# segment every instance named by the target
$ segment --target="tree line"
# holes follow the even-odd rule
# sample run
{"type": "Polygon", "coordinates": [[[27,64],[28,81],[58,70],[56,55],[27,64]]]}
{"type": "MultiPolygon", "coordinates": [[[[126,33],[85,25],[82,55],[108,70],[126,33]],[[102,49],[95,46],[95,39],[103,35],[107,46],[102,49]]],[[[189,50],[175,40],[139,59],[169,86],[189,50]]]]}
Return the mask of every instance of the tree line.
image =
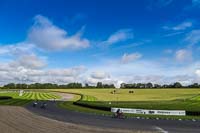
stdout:
{"type": "MultiPolygon", "coordinates": [[[[5,89],[62,89],[83,88],[115,88],[114,84],[103,84],[102,82],[98,82],[96,85],[92,86],[86,83],[84,86],[80,83],[71,83],[59,85],[57,84],[47,83],[43,83],[25,84],[26,83],[19,84],[11,83],[7,84],[0,88],[5,89]]],[[[150,83],[130,83],[132,84],[122,83],[120,87],[120,88],[125,89],[137,89],[154,88],[200,88],[200,84],[196,83],[195,83],[188,85],[183,85],[179,82],[176,82],[172,84],[165,84],[161,85],[159,84],[155,84],[148,82],[150,83]]]]}
{"type": "Polygon", "coordinates": [[[200,84],[196,83],[195,83],[188,85],[183,85],[179,82],[176,82],[172,84],[162,84],[164,85],[157,84],[153,84],[149,82],[150,83],[134,83],[130,84],[122,83],[120,87],[121,88],[137,88],[137,89],[141,88],[145,89],[143,88],[200,88],[200,84]]]}
{"type": "Polygon", "coordinates": [[[101,82],[99,82],[95,85],[97,86],[90,86],[90,85],[86,83],[84,87],[81,83],[71,83],[59,85],[58,84],[46,83],[39,83],[29,84],[21,83],[23,84],[17,83],[18,84],[12,83],[7,84],[0,88],[5,89],[63,89],[78,88],[115,88],[114,84],[104,84],[101,82]]]}

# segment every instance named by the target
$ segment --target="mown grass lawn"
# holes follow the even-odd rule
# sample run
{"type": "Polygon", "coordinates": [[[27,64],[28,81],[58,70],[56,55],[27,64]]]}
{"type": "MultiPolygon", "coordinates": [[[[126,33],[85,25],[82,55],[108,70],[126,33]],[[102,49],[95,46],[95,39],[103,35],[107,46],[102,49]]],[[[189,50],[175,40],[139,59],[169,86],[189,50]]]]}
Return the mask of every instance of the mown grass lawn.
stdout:
{"type": "Polygon", "coordinates": [[[200,89],[122,89],[118,90],[117,93],[113,94],[111,92],[115,89],[55,89],[55,90],[64,92],[79,93],[85,95],[87,95],[92,96],[96,98],[96,101],[164,101],[169,100],[167,101],[176,100],[180,100],[178,99],[184,100],[189,99],[200,94],[200,89]],[[130,90],[132,90],[135,92],[133,93],[129,93],[130,90]]]}
{"type": "Polygon", "coordinates": [[[115,89],[60,89],[56,91],[58,91],[76,93],[81,94],[83,95],[82,99],[77,102],[85,105],[89,105],[92,107],[108,107],[106,108],[115,107],[131,108],[144,109],[148,109],[169,110],[179,110],[196,111],[200,111],[200,89],[124,89],[118,90],[116,94],[114,94],[110,93],[115,89]],[[130,90],[134,90],[134,93],[129,93],[130,90]]]}
{"type": "Polygon", "coordinates": [[[12,99],[0,100],[0,105],[24,105],[30,102],[30,101],[37,100],[45,100],[54,99],[58,99],[61,97],[59,96],[58,96],[52,93],[42,92],[41,92],[25,91],[20,97],[19,92],[20,91],[7,91],[3,90],[5,91],[0,91],[0,97],[3,96],[8,96],[12,97],[12,99]]]}
{"type": "MultiPolygon", "coordinates": [[[[64,90],[64,93],[65,92],[71,92],[75,93],[84,94],[80,100],[80,96],[76,95],[76,98],[71,101],[65,102],[61,102],[59,105],[60,107],[80,112],[93,113],[93,114],[108,115],[112,116],[114,114],[109,111],[99,110],[94,108],[90,108],[82,106],[74,105],[73,102],[78,101],[78,103],[83,103],[81,104],[97,107],[109,107],[107,108],[114,107],[134,108],[147,109],[161,109],[166,110],[170,109],[172,110],[176,109],[179,110],[200,111],[200,107],[199,94],[195,93],[199,91],[198,89],[189,90],[185,90],[187,91],[183,93],[184,89],[181,89],[181,93],[180,90],[161,90],[163,91],[168,91],[168,94],[174,92],[179,92],[181,96],[177,96],[180,98],[179,99],[173,98],[175,100],[169,100],[171,99],[170,97],[167,101],[165,97],[161,97],[157,94],[162,91],[158,89],[154,97],[156,97],[156,100],[147,101],[146,99],[143,101],[136,101],[138,100],[132,101],[111,101],[109,100],[113,98],[111,97],[107,97],[105,93],[112,91],[110,90],[102,90],[98,89],[98,91],[105,95],[104,100],[101,100],[97,99],[102,97],[98,97],[99,95],[100,94],[96,95],[96,92],[93,93],[94,90],[88,89],[87,88],[88,92],[87,93],[86,90],[78,89],[75,90],[64,90]],[[181,97],[183,98],[181,100],[180,97],[181,97]]],[[[154,118],[167,119],[200,119],[200,117],[198,116],[173,116],[153,115],[133,114],[125,114],[125,116],[130,117],[145,117],[151,119],[151,118],[156,119],[154,118]]],[[[122,96],[124,92],[128,92],[128,90],[121,90],[123,91],[122,96]]],[[[140,95],[142,92],[145,93],[145,90],[141,90],[140,95]]],[[[62,89],[58,91],[63,91],[62,89]]],[[[153,95],[151,92],[151,96],[153,96],[153,95]]],[[[180,95],[178,93],[175,95],[180,95]]],[[[127,97],[128,98],[131,96],[127,97]]]]}

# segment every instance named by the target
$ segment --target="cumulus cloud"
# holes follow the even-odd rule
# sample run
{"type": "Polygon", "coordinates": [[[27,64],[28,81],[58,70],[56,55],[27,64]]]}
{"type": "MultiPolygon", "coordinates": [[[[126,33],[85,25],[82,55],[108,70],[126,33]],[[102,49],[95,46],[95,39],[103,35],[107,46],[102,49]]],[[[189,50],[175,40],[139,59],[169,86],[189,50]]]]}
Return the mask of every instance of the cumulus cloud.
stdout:
{"type": "Polygon", "coordinates": [[[0,55],[11,55],[18,56],[26,54],[33,53],[34,45],[33,45],[29,43],[23,42],[19,43],[13,44],[8,44],[1,46],[0,47],[0,55]]]}
{"type": "Polygon", "coordinates": [[[92,72],[91,77],[95,79],[102,79],[109,78],[111,76],[109,74],[103,71],[94,71],[96,72],[92,72]]]}
{"type": "Polygon", "coordinates": [[[122,57],[121,59],[121,63],[125,64],[128,63],[129,63],[138,59],[142,57],[142,54],[138,53],[134,53],[128,54],[125,53],[122,57]]]}
{"type": "Polygon", "coordinates": [[[75,77],[79,75],[81,73],[85,72],[87,69],[83,66],[78,66],[80,67],[75,67],[67,69],[55,69],[49,70],[47,71],[48,75],[60,76],[67,77],[75,77]]]}
{"type": "Polygon", "coordinates": [[[199,78],[200,76],[200,69],[196,69],[195,72],[195,73],[199,78]]]}
{"type": "Polygon", "coordinates": [[[21,65],[12,65],[12,63],[0,63],[0,82],[6,84],[4,83],[14,82],[19,83],[23,82],[28,83],[32,83],[39,82],[44,83],[48,82],[60,84],[64,84],[72,82],[88,83],[91,85],[96,85],[97,82],[101,82],[109,84],[115,84],[115,86],[119,87],[119,84],[123,82],[130,83],[145,82],[162,83],[160,84],[168,83],[172,83],[176,81],[180,81],[182,83],[192,83],[198,81],[198,77],[193,76],[199,74],[200,63],[192,63],[187,66],[172,66],[165,64],[161,64],[160,62],[156,62],[141,60],[142,61],[133,62],[126,64],[120,65],[119,63],[103,64],[91,67],[80,66],[69,68],[60,68],[46,69],[35,67],[27,67],[26,63],[18,63],[21,65]],[[102,70],[107,70],[105,71],[102,70]]]}
{"type": "Polygon", "coordinates": [[[192,55],[191,51],[190,51],[186,49],[179,49],[181,50],[177,50],[175,54],[175,56],[176,60],[181,62],[185,61],[189,61],[192,60],[192,55]]]}
{"type": "Polygon", "coordinates": [[[130,39],[132,39],[134,36],[133,31],[130,29],[122,29],[112,34],[104,43],[108,44],[112,44],[116,43],[130,39]]]}
{"type": "Polygon", "coordinates": [[[38,69],[42,68],[46,66],[46,60],[38,57],[36,55],[32,54],[33,55],[25,55],[21,56],[17,59],[9,64],[12,65],[10,66],[17,67],[22,66],[26,68],[33,69],[38,69]]]}
{"type": "Polygon", "coordinates": [[[71,49],[77,49],[86,48],[90,45],[90,41],[88,39],[84,38],[82,38],[82,34],[83,32],[82,30],[73,35],[69,36],[67,32],[67,31],[64,30],[60,28],[55,25],[47,18],[43,16],[39,15],[38,14],[35,18],[35,22],[33,26],[31,28],[28,34],[28,41],[40,48],[47,50],[51,50],[52,51],[56,50],[71,49]]]}
{"type": "Polygon", "coordinates": [[[91,76],[85,77],[86,80],[83,82],[86,83],[87,83],[91,85],[95,85],[99,82],[102,82],[104,84],[113,84],[117,87],[119,87],[118,83],[117,85],[118,81],[118,80],[110,78],[96,78],[95,76],[95,78],[91,76]]]}
{"type": "Polygon", "coordinates": [[[82,38],[82,34],[84,29],[81,30],[75,34],[69,36],[66,31],[56,26],[47,18],[43,16],[39,15],[35,17],[35,22],[28,33],[28,37],[25,41],[13,44],[9,44],[0,46],[0,55],[3,56],[9,57],[9,60],[4,62],[0,62],[0,84],[5,84],[11,82],[19,83],[24,82],[22,83],[27,83],[42,82],[40,83],[49,82],[56,83],[60,84],[72,82],[83,82],[83,79],[80,79],[82,74],[88,70],[83,66],[68,68],[59,68],[47,69],[46,67],[48,63],[47,58],[43,56],[37,55],[41,52],[38,48],[46,50],[53,50],[74,49],[85,48],[89,46],[89,40],[82,38]]]}
{"type": "Polygon", "coordinates": [[[85,73],[86,69],[84,68],[86,67],[80,66],[70,68],[58,69],[50,69],[44,70],[46,69],[27,68],[27,67],[21,65],[19,66],[15,66],[8,63],[6,64],[0,64],[0,79],[3,84],[10,83],[10,82],[21,83],[33,83],[38,82],[43,83],[52,82],[50,83],[64,84],[72,82],[83,82],[78,78],[82,75],[81,74],[85,73]]]}
{"type": "MultiPolygon", "coordinates": [[[[137,53],[131,53],[129,54],[125,53],[120,60],[119,64],[119,59],[115,62],[111,64],[103,63],[97,66],[90,67],[80,66],[69,68],[57,68],[49,69],[45,67],[48,63],[46,58],[36,54],[39,54],[33,50],[39,48],[52,51],[56,50],[71,49],[76,49],[85,48],[90,45],[90,41],[87,39],[82,37],[83,30],[80,31],[73,35],[69,35],[68,32],[62,29],[55,25],[47,18],[43,16],[39,15],[35,17],[35,22],[28,33],[26,41],[20,43],[7,45],[5,46],[0,46],[0,55],[11,55],[15,58],[13,58],[6,63],[0,63],[0,84],[6,84],[4,83],[14,82],[18,83],[21,82],[30,83],[39,82],[43,83],[48,82],[54,83],[63,84],[74,82],[88,83],[95,86],[97,82],[101,82],[110,84],[113,83],[119,88],[120,83],[124,82],[128,83],[139,82],[167,83],[171,83],[175,81],[179,81],[183,83],[191,83],[199,80],[200,70],[199,72],[200,63],[191,62],[191,64],[187,66],[181,67],[171,66],[168,64],[162,64],[158,61],[136,60],[141,58],[143,54],[137,53]]],[[[131,39],[134,37],[132,30],[128,29],[122,29],[112,34],[105,42],[108,44],[112,44],[131,39]]],[[[187,61],[192,59],[192,51],[185,49],[176,50],[175,57],[177,61],[187,61]]],[[[192,30],[187,36],[185,40],[190,44],[196,44],[200,42],[200,30],[192,30]]],[[[189,27],[189,24],[182,24],[172,27],[173,30],[181,31],[189,27]]],[[[172,50],[166,50],[166,53],[172,53],[172,50]]]]}

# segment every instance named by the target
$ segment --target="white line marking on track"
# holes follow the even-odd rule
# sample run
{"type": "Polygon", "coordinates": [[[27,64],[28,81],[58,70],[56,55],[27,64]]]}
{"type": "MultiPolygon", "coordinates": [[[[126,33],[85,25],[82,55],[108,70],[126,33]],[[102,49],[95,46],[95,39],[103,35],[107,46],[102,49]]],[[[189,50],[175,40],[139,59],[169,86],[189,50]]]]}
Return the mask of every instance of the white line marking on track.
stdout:
{"type": "Polygon", "coordinates": [[[169,132],[157,126],[155,126],[155,129],[161,133],[167,133],[169,132]]]}

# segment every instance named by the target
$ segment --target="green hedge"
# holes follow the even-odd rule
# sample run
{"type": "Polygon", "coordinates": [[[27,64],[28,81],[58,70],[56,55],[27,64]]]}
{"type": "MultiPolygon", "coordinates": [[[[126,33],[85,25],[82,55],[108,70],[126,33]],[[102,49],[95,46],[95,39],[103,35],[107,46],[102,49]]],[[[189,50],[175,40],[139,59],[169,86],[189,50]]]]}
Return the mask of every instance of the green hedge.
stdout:
{"type": "Polygon", "coordinates": [[[13,98],[9,96],[0,96],[0,100],[4,100],[11,99],[13,98]]]}

